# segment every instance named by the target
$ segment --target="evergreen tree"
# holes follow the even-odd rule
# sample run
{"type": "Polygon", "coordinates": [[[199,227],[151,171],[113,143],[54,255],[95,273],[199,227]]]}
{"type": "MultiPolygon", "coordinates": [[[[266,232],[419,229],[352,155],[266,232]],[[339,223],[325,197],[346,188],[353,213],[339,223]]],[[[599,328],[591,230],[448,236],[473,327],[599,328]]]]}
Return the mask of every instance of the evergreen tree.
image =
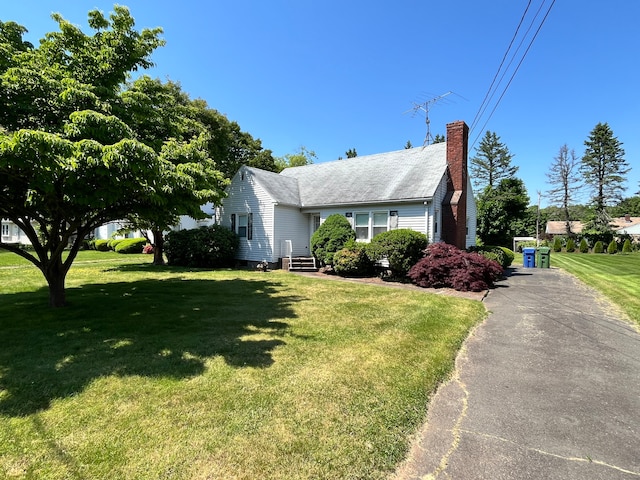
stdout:
{"type": "Polygon", "coordinates": [[[436,134],[432,142],[432,144],[442,143],[446,141],[446,139],[444,135],[440,134],[436,134]]]}
{"type": "Polygon", "coordinates": [[[357,152],[355,148],[354,148],[347,150],[345,153],[348,159],[349,158],[354,158],[358,156],[357,152]]]}
{"type": "Polygon", "coordinates": [[[630,169],[628,164],[624,158],[625,153],[622,147],[622,143],[614,136],[613,132],[607,123],[598,123],[590,134],[589,139],[585,141],[586,150],[582,159],[581,170],[582,175],[591,195],[590,203],[594,210],[594,216],[588,228],[598,231],[604,231],[608,230],[609,217],[607,213],[607,207],[612,206],[622,198],[626,176],[630,169]]]}
{"type": "Polygon", "coordinates": [[[471,173],[474,186],[478,192],[482,190],[487,186],[492,187],[496,186],[502,179],[514,177],[519,167],[510,165],[513,157],[507,146],[500,142],[500,137],[493,132],[487,131],[476,150],[476,154],[471,160],[471,173]]]}

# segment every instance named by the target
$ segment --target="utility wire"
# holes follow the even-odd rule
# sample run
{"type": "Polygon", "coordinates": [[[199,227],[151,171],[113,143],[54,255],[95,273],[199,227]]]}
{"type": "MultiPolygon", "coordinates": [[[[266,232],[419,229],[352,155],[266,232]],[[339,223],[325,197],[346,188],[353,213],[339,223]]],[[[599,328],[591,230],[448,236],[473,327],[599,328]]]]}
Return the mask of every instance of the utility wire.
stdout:
{"type": "MultiPolygon", "coordinates": [[[[516,68],[512,74],[509,80],[484,124],[483,125],[471,146],[472,149],[487,124],[495,112],[498,106],[512,82],[541,29],[556,1],[552,0],[551,4],[547,10],[527,48],[520,59],[516,68]]],[[[500,66],[488,91],[475,119],[470,130],[474,129],[477,123],[488,107],[488,102],[486,106],[485,104],[488,96],[490,101],[495,93],[496,92],[491,93],[491,89],[493,86],[508,53],[514,41],[520,27],[529,8],[528,4],[525,12],[522,17],[517,29],[500,66]]],[[[546,1],[544,0],[534,18],[532,21],[532,25],[546,1]]],[[[506,71],[500,79],[500,83],[506,74],[506,71]]],[[[519,50],[524,38],[516,51],[517,52],[519,50]]],[[[530,26],[526,33],[530,32],[531,26],[530,26]]],[[[513,57],[509,64],[509,67],[513,61],[513,57]]]]}
{"type": "Polygon", "coordinates": [[[473,130],[481,114],[483,107],[488,100],[487,100],[491,92],[501,70],[512,46],[518,34],[520,28],[523,23],[529,8],[532,0],[529,0],[526,8],[522,16],[514,34],[503,56],[502,60],[485,96],[477,112],[471,125],[470,130],[473,130]]]}
{"type": "Polygon", "coordinates": [[[495,112],[498,106],[512,82],[515,76],[523,62],[531,47],[547,18],[551,10],[555,3],[555,0],[552,0],[551,4],[548,9],[544,17],[538,27],[525,52],[524,53],[517,66],[499,98],[484,124],[483,125],[475,139],[472,145],[472,149],[479,137],[481,133],[495,112]]]}

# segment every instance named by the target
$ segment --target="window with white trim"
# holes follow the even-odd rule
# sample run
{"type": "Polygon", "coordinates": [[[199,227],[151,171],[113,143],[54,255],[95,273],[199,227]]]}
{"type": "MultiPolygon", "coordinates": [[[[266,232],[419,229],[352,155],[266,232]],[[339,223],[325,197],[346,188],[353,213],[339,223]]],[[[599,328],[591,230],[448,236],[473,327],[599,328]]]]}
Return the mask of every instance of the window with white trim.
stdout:
{"type": "Polygon", "coordinates": [[[246,238],[247,236],[248,224],[248,215],[244,214],[239,214],[238,217],[238,232],[237,230],[238,235],[242,238],[246,238]]]}
{"type": "Polygon", "coordinates": [[[9,225],[7,224],[2,224],[2,236],[9,236],[9,225]]]}
{"type": "Polygon", "coordinates": [[[354,227],[357,241],[365,242],[369,241],[378,234],[385,232],[389,230],[389,211],[379,211],[377,212],[363,212],[355,213],[355,223],[354,227]]]}
{"type": "Polygon", "coordinates": [[[355,225],[356,239],[360,241],[369,241],[369,213],[355,213],[355,225]]]}

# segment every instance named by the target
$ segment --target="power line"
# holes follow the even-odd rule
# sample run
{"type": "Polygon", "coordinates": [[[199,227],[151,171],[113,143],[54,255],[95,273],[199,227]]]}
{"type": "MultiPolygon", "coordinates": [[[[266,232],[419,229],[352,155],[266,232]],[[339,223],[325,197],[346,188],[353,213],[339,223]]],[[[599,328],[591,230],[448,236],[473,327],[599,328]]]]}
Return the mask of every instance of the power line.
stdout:
{"type": "Polygon", "coordinates": [[[487,101],[495,83],[507,57],[512,46],[518,34],[520,28],[523,23],[529,8],[532,0],[529,1],[511,40],[504,54],[501,62],[488,90],[470,127],[471,132],[473,130],[476,124],[479,119],[484,106],[487,101]]]}
{"type": "MultiPolygon", "coordinates": [[[[552,0],[552,1],[543,18],[537,28],[525,51],[519,61],[507,84],[503,89],[501,94],[484,124],[483,125],[471,146],[471,148],[474,146],[485,127],[495,112],[498,106],[512,82],[515,76],[539,33],[556,1],[552,0]]],[[[539,13],[546,2],[546,0],[544,0],[537,12],[525,36],[526,37],[539,13]]],[[[480,108],[482,115],[488,106],[483,104],[480,108]]],[[[500,83],[504,77],[506,71],[501,78],[500,83]]],[[[510,66],[513,61],[513,57],[509,64],[510,66]]],[[[493,98],[494,93],[492,93],[490,98],[493,98]]],[[[520,45],[516,51],[516,53],[520,49],[520,45]]],[[[478,123],[474,120],[474,126],[478,123]]],[[[524,41],[524,37],[520,44],[521,45],[524,41]]],[[[528,4],[525,14],[529,7],[528,4]]],[[[496,74],[496,77],[499,73],[499,70],[496,74]]],[[[513,39],[509,47],[510,49],[513,39]]],[[[519,24],[517,31],[520,27],[519,24]]]]}

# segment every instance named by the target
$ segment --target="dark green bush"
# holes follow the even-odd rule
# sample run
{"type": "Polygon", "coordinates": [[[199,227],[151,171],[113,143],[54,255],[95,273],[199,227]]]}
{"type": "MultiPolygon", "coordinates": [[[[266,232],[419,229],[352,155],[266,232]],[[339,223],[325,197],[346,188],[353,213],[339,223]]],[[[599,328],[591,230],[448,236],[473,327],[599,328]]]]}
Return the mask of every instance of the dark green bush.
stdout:
{"type": "Polygon", "coordinates": [[[333,259],[333,267],[336,274],[347,277],[364,277],[374,275],[374,263],[369,257],[367,251],[366,244],[358,243],[352,240],[347,243],[344,248],[335,253],[333,259]]]}
{"type": "Polygon", "coordinates": [[[213,225],[187,230],[173,231],[168,233],[165,240],[164,249],[169,265],[202,268],[216,268],[233,266],[235,257],[239,244],[239,238],[236,233],[225,227],[218,225],[213,225]]]}
{"type": "Polygon", "coordinates": [[[627,254],[632,252],[632,248],[630,239],[627,238],[624,242],[622,250],[622,253],[627,254]]]}
{"type": "Polygon", "coordinates": [[[610,240],[612,241],[608,244],[607,251],[608,254],[615,254],[618,252],[618,248],[617,244],[615,240],[610,240]]]}
{"type": "Polygon", "coordinates": [[[147,243],[146,238],[131,238],[129,239],[123,239],[116,241],[115,246],[115,252],[123,254],[127,254],[142,253],[144,247],[147,243]]]}
{"type": "Polygon", "coordinates": [[[596,242],[593,249],[593,253],[597,253],[596,254],[600,253],[604,253],[604,246],[602,241],[596,241],[596,242]]]}
{"type": "Polygon", "coordinates": [[[386,258],[389,263],[389,267],[393,275],[397,277],[405,277],[411,267],[417,263],[424,255],[424,250],[428,244],[428,240],[425,234],[408,229],[397,229],[380,233],[373,238],[367,248],[369,257],[375,262],[386,258]]]}
{"type": "Polygon", "coordinates": [[[98,239],[94,241],[94,246],[96,250],[106,252],[104,251],[109,251],[109,247],[108,244],[109,240],[103,239],[98,239]]]}
{"type": "Polygon", "coordinates": [[[340,214],[334,214],[327,217],[312,236],[310,242],[312,255],[323,265],[333,265],[333,257],[335,253],[343,248],[349,240],[355,240],[355,232],[346,218],[340,214]]]}
{"type": "Polygon", "coordinates": [[[588,253],[589,251],[589,246],[587,240],[584,238],[582,238],[579,245],[579,249],[580,253],[588,253]]]}
{"type": "Polygon", "coordinates": [[[563,242],[561,237],[557,236],[555,238],[554,236],[553,246],[552,248],[554,252],[561,252],[562,250],[563,242]]]}
{"type": "Polygon", "coordinates": [[[567,253],[571,253],[575,252],[575,241],[571,238],[570,237],[567,241],[566,246],[566,251],[567,253]]]}
{"type": "MultiPolygon", "coordinates": [[[[469,252],[475,252],[480,254],[486,258],[496,261],[504,268],[510,267],[515,257],[515,255],[512,250],[505,247],[497,246],[475,246],[468,249],[469,252]]],[[[533,242],[531,246],[535,246],[535,242],[533,242]]]]}

